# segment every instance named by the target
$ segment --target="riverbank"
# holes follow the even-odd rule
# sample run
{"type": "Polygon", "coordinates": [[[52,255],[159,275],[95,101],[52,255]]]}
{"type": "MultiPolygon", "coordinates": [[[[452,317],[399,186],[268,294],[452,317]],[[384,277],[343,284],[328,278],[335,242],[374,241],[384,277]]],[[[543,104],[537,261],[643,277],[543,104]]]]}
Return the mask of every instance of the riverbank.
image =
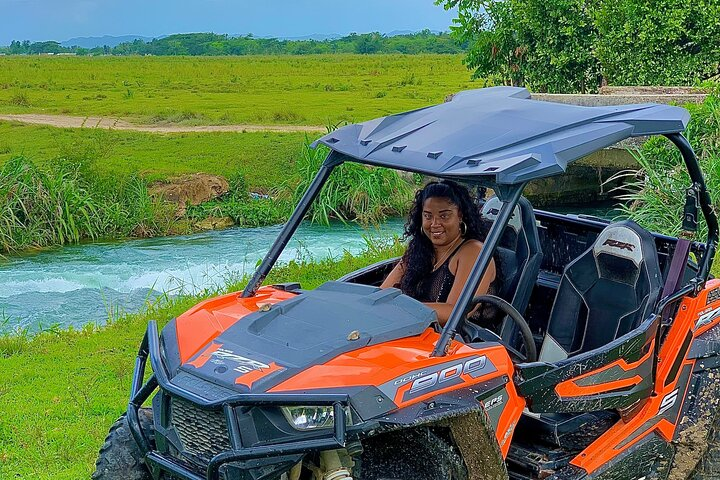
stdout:
{"type": "MultiPolygon", "coordinates": [[[[222,292],[218,291],[196,296],[187,296],[158,302],[140,314],[120,317],[101,329],[90,325],[78,330],[46,332],[32,338],[25,336],[0,337],[0,478],[24,478],[36,480],[73,480],[89,478],[99,449],[110,426],[126,409],[135,355],[149,319],[156,320],[163,324],[169,319],[185,311],[204,298],[222,292]]],[[[339,258],[317,261],[303,260],[293,261],[272,271],[266,283],[298,281],[306,288],[314,288],[326,281],[380,260],[401,254],[402,245],[382,242],[355,256],[347,254],[339,258]]],[[[244,279],[222,289],[222,291],[237,291],[245,283],[244,279]]]]}
{"type": "MultiPolygon", "coordinates": [[[[200,185],[210,196],[197,197],[191,191],[199,186],[187,181],[188,176],[179,177],[131,167],[115,159],[128,152],[126,147],[107,147],[107,135],[124,137],[128,133],[96,131],[87,144],[72,145],[60,157],[38,164],[28,156],[12,156],[0,165],[0,254],[102,239],[142,238],[182,234],[230,226],[253,227],[272,225],[285,222],[327,155],[327,148],[310,149],[307,137],[277,135],[272,137],[244,134],[236,138],[227,138],[225,134],[206,134],[212,138],[198,138],[200,145],[213,145],[214,150],[204,153],[217,160],[234,146],[264,153],[251,161],[238,160],[231,155],[225,165],[198,162],[198,167],[216,174],[199,175],[215,185],[200,185]],[[212,143],[213,138],[227,142],[212,143]],[[216,172],[227,173],[227,179],[216,172]]],[[[385,169],[370,170],[360,164],[346,164],[339,167],[310,213],[312,220],[328,223],[330,216],[347,220],[357,219],[366,223],[378,223],[389,216],[405,214],[415,187],[396,172],[385,169]]],[[[188,145],[183,136],[157,139],[148,134],[140,134],[141,144],[158,142],[162,148],[188,145]]],[[[177,174],[184,170],[175,168],[177,174]]]]}

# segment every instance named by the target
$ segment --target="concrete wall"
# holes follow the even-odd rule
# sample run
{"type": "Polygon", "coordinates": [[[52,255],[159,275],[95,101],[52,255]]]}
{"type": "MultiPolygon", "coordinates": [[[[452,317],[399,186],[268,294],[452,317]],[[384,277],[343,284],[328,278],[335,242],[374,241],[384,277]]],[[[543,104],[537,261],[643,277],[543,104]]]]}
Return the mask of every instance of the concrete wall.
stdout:
{"type": "MultiPolygon", "coordinates": [[[[638,165],[629,151],[642,145],[644,137],[628,140],[584,158],[571,165],[565,175],[534,181],[526,188],[526,196],[537,206],[569,204],[585,204],[611,199],[619,193],[614,190],[621,182],[606,183],[608,179],[619,172],[638,169],[638,165]]],[[[645,103],[678,104],[701,103],[708,94],[682,87],[604,87],[601,94],[532,94],[533,99],[584,106],[606,106],[645,103]]]]}

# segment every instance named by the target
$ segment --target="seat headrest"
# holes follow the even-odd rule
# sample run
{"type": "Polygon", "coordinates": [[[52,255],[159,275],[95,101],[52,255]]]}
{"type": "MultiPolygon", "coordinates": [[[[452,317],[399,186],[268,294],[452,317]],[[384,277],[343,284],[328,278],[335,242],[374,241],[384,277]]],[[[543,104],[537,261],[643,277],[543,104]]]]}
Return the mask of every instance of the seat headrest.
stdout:
{"type": "MultiPolygon", "coordinates": [[[[494,222],[497,218],[502,204],[501,200],[497,196],[493,196],[486,201],[483,206],[481,212],[483,217],[494,222]]],[[[512,228],[515,233],[521,232],[522,226],[522,217],[520,213],[520,206],[516,204],[512,215],[508,223],[508,227],[512,228]]]]}
{"type": "Polygon", "coordinates": [[[654,246],[654,242],[647,232],[632,221],[624,221],[607,226],[601,233],[593,245],[592,250],[600,278],[632,285],[636,283],[641,271],[648,267],[644,265],[649,254],[657,254],[649,251],[654,246]]]}
{"type": "Polygon", "coordinates": [[[615,257],[627,259],[631,260],[636,266],[640,266],[643,260],[643,248],[641,239],[638,233],[627,225],[621,224],[614,224],[607,227],[601,232],[593,246],[593,254],[597,258],[602,254],[606,254],[615,257]]]}

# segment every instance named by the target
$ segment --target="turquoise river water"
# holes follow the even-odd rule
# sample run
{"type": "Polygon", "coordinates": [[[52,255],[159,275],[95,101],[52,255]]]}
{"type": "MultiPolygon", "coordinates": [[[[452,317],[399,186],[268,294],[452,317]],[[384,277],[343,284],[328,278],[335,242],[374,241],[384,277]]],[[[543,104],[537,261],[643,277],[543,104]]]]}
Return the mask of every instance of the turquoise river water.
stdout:
{"type": "MultiPolygon", "coordinates": [[[[79,327],[87,323],[104,324],[112,313],[136,312],[163,292],[173,295],[195,292],[208,288],[220,287],[253,271],[258,261],[268,251],[281,226],[224,230],[191,235],[107,243],[93,243],[70,246],[0,260],[0,334],[25,329],[32,332],[50,328],[79,327]]],[[[358,254],[366,245],[366,238],[386,238],[402,232],[402,220],[396,219],[388,222],[378,229],[364,230],[354,224],[335,223],[330,227],[305,224],[300,227],[281,257],[280,262],[310,257],[315,259],[340,256],[345,251],[358,254]]]]}

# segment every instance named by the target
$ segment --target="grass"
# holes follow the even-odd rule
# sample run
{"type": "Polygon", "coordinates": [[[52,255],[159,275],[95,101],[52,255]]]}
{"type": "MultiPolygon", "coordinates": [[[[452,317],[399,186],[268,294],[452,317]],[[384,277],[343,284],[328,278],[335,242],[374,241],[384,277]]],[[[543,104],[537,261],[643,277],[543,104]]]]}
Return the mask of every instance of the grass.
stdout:
{"type": "MultiPolygon", "coordinates": [[[[343,220],[357,220],[362,223],[378,223],[392,216],[404,215],[411,204],[414,193],[414,186],[395,171],[380,167],[369,167],[354,163],[344,163],[336,169],[312,206],[308,216],[311,221],[328,224],[331,217],[343,220]]],[[[294,187],[293,204],[297,204],[315,177],[329,151],[326,147],[310,148],[306,145],[297,161],[297,168],[301,181],[294,187]]]]}
{"type": "Polygon", "coordinates": [[[0,166],[14,156],[25,156],[43,168],[53,165],[58,157],[95,159],[97,173],[120,179],[132,175],[140,175],[149,181],[187,173],[203,172],[230,177],[239,173],[243,175],[249,187],[267,190],[286,180],[288,167],[294,171],[294,162],[300,153],[305,140],[305,133],[266,133],[262,132],[154,134],[138,132],[76,129],[65,129],[41,126],[24,125],[12,122],[0,122],[0,166]]]}
{"type": "MultiPolygon", "coordinates": [[[[135,356],[148,320],[155,319],[162,323],[188,309],[200,300],[199,296],[181,298],[151,306],[146,313],[123,317],[100,329],[90,326],[78,331],[46,332],[35,338],[0,337],[0,478],[14,479],[55,480],[89,478],[98,451],[110,426],[126,408],[135,356]]],[[[314,262],[302,259],[277,268],[271,274],[267,282],[300,281],[305,288],[313,288],[324,282],[379,260],[400,254],[402,247],[395,242],[380,242],[368,239],[369,250],[355,257],[346,253],[337,258],[314,262]]],[[[240,289],[242,281],[228,287],[230,291],[240,289]]]]}
{"type": "Polygon", "coordinates": [[[105,116],[126,118],[143,123],[217,124],[288,124],[321,125],[343,121],[356,122],[441,102],[446,95],[477,86],[462,63],[462,55],[310,55],[306,56],[183,57],[64,57],[10,56],[0,57],[0,113],[43,113],[85,116],[105,116]]]}
{"type": "MultiPolygon", "coordinates": [[[[632,218],[647,229],[675,236],[680,233],[685,201],[685,191],[690,185],[690,178],[677,148],[667,140],[661,137],[653,137],[633,154],[641,167],[637,170],[620,174],[630,181],[624,186],[625,192],[620,199],[624,202],[621,206],[623,214],[632,218]]],[[[707,97],[703,104],[686,106],[691,112],[691,121],[685,133],[698,157],[712,202],[716,209],[720,204],[720,96],[716,94],[707,97]]],[[[700,220],[697,239],[705,239],[707,235],[707,226],[700,220]]]]}
{"type": "MultiPolygon", "coordinates": [[[[83,143],[60,147],[61,156],[40,166],[27,157],[16,156],[0,165],[0,253],[15,252],[30,248],[54,246],[88,240],[159,236],[178,233],[189,233],[201,221],[210,217],[230,217],[237,226],[251,227],[278,224],[286,220],[327,154],[327,148],[310,149],[305,139],[296,165],[272,163],[261,168],[282,179],[252,189],[267,189],[274,198],[264,195],[252,200],[246,177],[256,173],[245,164],[230,176],[230,191],[217,199],[190,208],[178,219],[176,207],[149,195],[147,178],[159,175],[146,172],[142,177],[136,172],[118,173],[107,169],[110,162],[102,160],[112,156],[116,132],[91,131],[80,137],[83,143]]],[[[328,222],[331,216],[345,220],[357,220],[364,223],[377,223],[392,215],[402,215],[410,203],[414,187],[395,171],[381,168],[371,168],[356,164],[346,164],[339,167],[326,184],[310,217],[314,221],[328,222]]]]}

